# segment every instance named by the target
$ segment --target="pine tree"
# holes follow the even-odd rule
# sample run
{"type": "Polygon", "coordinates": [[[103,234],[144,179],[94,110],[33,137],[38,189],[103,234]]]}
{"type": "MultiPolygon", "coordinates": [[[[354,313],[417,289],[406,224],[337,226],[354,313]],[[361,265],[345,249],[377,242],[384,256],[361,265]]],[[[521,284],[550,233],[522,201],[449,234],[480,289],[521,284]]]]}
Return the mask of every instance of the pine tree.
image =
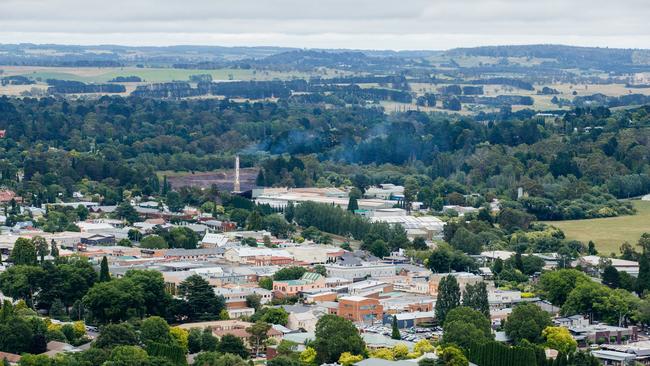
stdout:
{"type": "Polygon", "coordinates": [[[162,195],[166,195],[168,192],[170,187],[169,186],[169,185],[166,174],[163,178],[162,191],[162,195]]]}
{"type": "Polygon", "coordinates": [[[263,169],[260,169],[256,178],[256,186],[261,187],[267,186],[266,185],[266,181],[263,169]]]}
{"type": "Polygon", "coordinates": [[[401,335],[399,330],[396,316],[394,315],[392,319],[392,331],[391,338],[395,340],[401,340],[401,335]]]}
{"type": "Polygon", "coordinates": [[[151,190],[156,193],[158,193],[160,190],[160,183],[159,178],[158,176],[154,174],[151,178],[150,181],[151,190]]]}
{"type": "Polygon", "coordinates": [[[59,256],[59,250],[57,245],[53,238],[51,241],[51,245],[50,254],[53,256],[51,257],[58,258],[59,256]]]}
{"type": "Polygon", "coordinates": [[[99,282],[107,282],[111,280],[108,266],[108,262],[106,257],[105,255],[102,259],[100,267],[99,282]]]}
{"type": "Polygon", "coordinates": [[[503,270],[504,264],[502,259],[501,258],[497,258],[494,262],[492,268],[493,273],[496,275],[498,275],[503,270]]]}
{"type": "Polygon", "coordinates": [[[65,307],[61,300],[57,298],[53,302],[49,310],[49,316],[56,319],[60,319],[66,315],[65,307]]]}
{"type": "Polygon", "coordinates": [[[289,201],[285,209],[284,214],[286,220],[290,223],[292,223],[295,216],[295,207],[292,201],[289,201]]]}
{"type": "Polygon", "coordinates": [[[648,258],[649,254],[645,252],[640,256],[639,261],[639,273],[637,279],[637,294],[643,294],[643,292],[650,289],[650,259],[648,258]]]}
{"type": "Polygon", "coordinates": [[[602,275],[601,274],[602,283],[612,288],[618,288],[620,284],[620,276],[618,271],[613,265],[609,265],[604,268],[602,275]]]}
{"type": "Polygon", "coordinates": [[[359,209],[357,198],[353,196],[350,196],[347,209],[349,211],[354,212],[354,211],[359,209]]]}
{"type": "Polygon", "coordinates": [[[259,231],[257,230],[262,230],[264,226],[263,219],[259,212],[257,210],[253,210],[249,215],[247,219],[247,229],[250,230],[259,231]]]}
{"type": "Polygon", "coordinates": [[[593,241],[589,241],[588,244],[588,254],[591,255],[597,255],[598,253],[595,247],[595,243],[593,241]]]}
{"type": "Polygon", "coordinates": [[[0,316],[0,323],[3,323],[13,316],[14,308],[12,303],[8,300],[4,300],[1,307],[0,316]]]}
{"type": "Polygon", "coordinates": [[[514,264],[515,268],[523,272],[523,263],[522,256],[520,252],[517,252],[515,255],[515,259],[514,264]]]}
{"type": "Polygon", "coordinates": [[[467,285],[463,293],[463,299],[462,301],[463,305],[471,308],[480,312],[484,315],[489,318],[490,314],[488,295],[486,286],[485,282],[481,282],[473,285],[467,285]]]}
{"type": "Polygon", "coordinates": [[[37,252],[33,242],[31,240],[24,238],[18,238],[15,243],[12,251],[10,257],[11,262],[15,265],[37,265],[37,252]]]}
{"type": "Polygon", "coordinates": [[[83,304],[81,300],[76,300],[73,304],[71,309],[70,312],[70,318],[74,321],[83,320],[84,318],[84,309],[83,304]]]}
{"type": "Polygon", "coordinates": [[[32,238],[32,242],[35,248],[40,259],[40,264],[44,263],[45,256],[49,254],[48,246],[46,241],[43,237],[39,236],[36,236],[32,238]]]}
{"type": "Polygon", "coordinates": [[[450,274],[440,280],[435,308],[435,314],[439,325],[445,324],[444,323],[447,313],[460,305],[460,289],[456,278],[450,274]]]}

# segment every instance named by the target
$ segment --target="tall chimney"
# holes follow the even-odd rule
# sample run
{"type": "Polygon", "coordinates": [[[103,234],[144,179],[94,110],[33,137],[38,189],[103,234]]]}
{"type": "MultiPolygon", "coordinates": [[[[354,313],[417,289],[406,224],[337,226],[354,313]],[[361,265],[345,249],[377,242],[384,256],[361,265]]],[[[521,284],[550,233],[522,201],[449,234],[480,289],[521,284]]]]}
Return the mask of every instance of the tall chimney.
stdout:
{"type": "Polygon", "coordinates": [[[241,191],[240,184],[240,177],[239,179],[240,172],[240,168],[239,157],[240,156],[236,155],[235,166],[235,175],[234,188],[234,192],[239,192],[241,191]]]}

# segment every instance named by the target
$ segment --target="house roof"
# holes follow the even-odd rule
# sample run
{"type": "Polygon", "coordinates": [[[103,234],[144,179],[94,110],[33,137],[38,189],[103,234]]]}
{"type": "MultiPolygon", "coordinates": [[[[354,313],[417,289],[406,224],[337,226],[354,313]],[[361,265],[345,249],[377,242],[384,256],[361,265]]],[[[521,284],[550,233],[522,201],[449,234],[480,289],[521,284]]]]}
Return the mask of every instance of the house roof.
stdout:
{"type": "Polygon", "coordinates": [[[314,272],[307,272],[302,275],[301,280],[305,281],[312,282],[316,281],[322,278],[322,275],[319,274],[314,272]]]}
{"type": "Polygon", "coordinates": [[[397,320],[410,320],[426,318],[431,318],[435,317],[435,311],[429,311],[427,312],[412,312],[396,314],[395,317],[396,315],[397,320]]]}
{"type": "Polygon", "coordinates": [[[225,248],[215,248],[193,249],[187,249],[178,248],[174,249],[167,250],[163,255],[167,257],[174,256],[202,256],[217,255],[221,255],[225,252],[225,248]]]}
{"type": "Polygon", "coordinates": [[[238,256],[243,257],[266,256],[272,256],[292,258],[294,257],[285,250],[276,249],[270,248],[264,248],[242,247],[236,247],[231,249],[237,253],[238,256]]]}
{"type": "Polygon", "coordinates": [[[357,366],[412,366],[417,365],[416,363],[411,361],[405,360],[400,360],[396,361],[377,358],[368,358],[354,364],[357,366]]]}
{"type": "Polygon", "coordinates": [[[201,242],[204,244],[209,244],[218,246],[222,246],[228,243],[229,238],[226,236],[222,234],[212,233],[206,233],[203,238],[201,242]]]}
{"type": "Polygon", "coordinates": [[[339,300],[355,302],[360,302],[368,299],[370,298],[359,296],[344,296],[346,297],[341,297],[339,300]]]}
{"type": "Polygon", "coordinates": [[[618,361],[622,361],[633,360],[637,357],[633,354],[622,352],[612,351],[600,350],[596,350],[590,353],[597,358],[618,361]]]}
{"type": "Polygon", "coordinates": [[[100,212],[111,213],[115,211],[117,207],[118,206],[112,205],[108,206],[98,206],[90,207],[90,210],[94,212],[100,212]]]}
{"type": "Polygon", "coordinates": [[[379,334],[366,332],[361,334],[363,339],[369,346],[378,347],[392,347],[398,344],[403,344],[407,346],[411,351],[416,343],[407,341],[390,339],[392,338],[379,334]]]}
{"type": "Polygon", "coordinates": [[[614,258],[608,258],[602,257],[595,255],[586,256],[580,257],[580,260],[591,265],[595,266],[599,265],[601,259],[605,259],[611,262],[612,266],[617,267],[637,267],[639,266],[638,262],[620,259],[614,258]]]}
{"type": "Polygon", "coordinates": [[[0,350],[0,360],[8,359],[7,360],[8,362],[13,363],[17,363],[20,361],[21,357],[21,356],[16,354],[5,352],[1,352],[0,350]]]}

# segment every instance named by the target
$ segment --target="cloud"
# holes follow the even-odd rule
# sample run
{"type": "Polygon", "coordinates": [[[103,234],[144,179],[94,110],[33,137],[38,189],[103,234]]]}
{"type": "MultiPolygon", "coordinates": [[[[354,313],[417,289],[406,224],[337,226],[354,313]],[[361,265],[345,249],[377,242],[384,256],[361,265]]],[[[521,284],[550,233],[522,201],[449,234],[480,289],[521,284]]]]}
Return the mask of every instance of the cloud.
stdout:
{"type": "Polygon", "coordinates": [[[617,2],[598,0],[322,0],[129,0],[96,1],[66,0],[0,0],[0,43],[16,42],[102,44],[111,43],[133,45],[205,44],[216,45],[274,45],[300,47],[337,48],[437,49],[492,44],[549,43],[650,48],[650,27],[646,24],[650,13],[650,2],[643,0],[621,0],[617,2]]]}

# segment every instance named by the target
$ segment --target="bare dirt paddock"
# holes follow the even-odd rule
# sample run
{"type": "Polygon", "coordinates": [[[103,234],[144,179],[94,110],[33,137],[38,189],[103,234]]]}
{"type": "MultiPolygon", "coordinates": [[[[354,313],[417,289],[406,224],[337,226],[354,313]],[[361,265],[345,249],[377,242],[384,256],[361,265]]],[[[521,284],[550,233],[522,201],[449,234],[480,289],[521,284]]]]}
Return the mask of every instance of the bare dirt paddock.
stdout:
{"type": "MultiPolygon", "coordinates": [[[[204,172],[197,172],[193,173],[187,172],[161,172],[160,175],[166,175],[169,183],[175,188],[185,187],[189,186],[194,187],[207,188],[216,185],[220,190],[229,191],[233,191],[234,175],[234,170],[220,170],[222,171],[204,172]]],[[[255,186],[255,182],[258,172],[258,168],[242,168],[240,171],[240,183],[242,191],[251,189],[255,186]]]]}

